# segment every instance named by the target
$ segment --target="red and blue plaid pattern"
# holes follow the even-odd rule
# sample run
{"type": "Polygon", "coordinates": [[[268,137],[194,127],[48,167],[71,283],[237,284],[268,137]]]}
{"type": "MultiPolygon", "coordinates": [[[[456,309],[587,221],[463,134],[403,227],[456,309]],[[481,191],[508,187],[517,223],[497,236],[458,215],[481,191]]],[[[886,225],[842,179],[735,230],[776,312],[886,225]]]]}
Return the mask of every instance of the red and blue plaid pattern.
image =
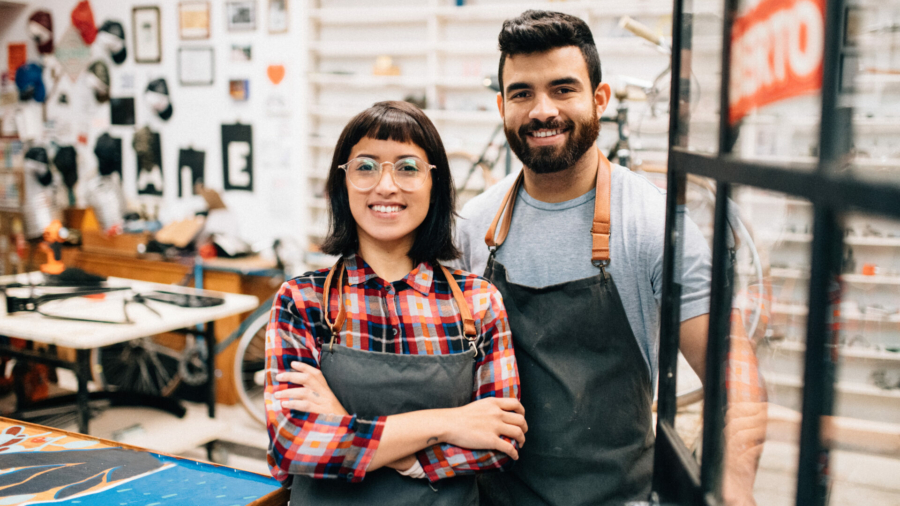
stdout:
{"type": "MultiPolygon", "coordinates": [[[[291,473],[320,478],[333,478],[356,482],[362,480],[378,446],[386,417],[364,420],[354,416],[322,415],[285,409],[272,397],[275,392],[293,386],[274,380],[278,373],[290,370],[290,362],[298,360],[316,367],[323,342],[330,335],[322,314],[323,286],[328,270],[319,270],[288,281],[281,288],[274,302],[266,335],[266,386],[265,399],[270,440],[268,462],[273,476],[289,487],[291,473]]],[[[465,352],[470,348],[464,336],[461,318],[448,283],[442,279],[436,281],[433,268],[427,261],[420,264],[400,281],[389,283],[381,279],[358,255],[345,258],[348,285],[343,289],[348,321],[339,337],[345,346],[366,351],[403,354],[446,355],[465,352]]],[[[472,400],[490,397],[519,397],[519,380],[507,315],[499,291],[482,277],[456,270],[453,274],[468,303],[480,332],[477,340],[478,354],[472,400]]],[[[439,444],[418,452],[417,457],[431,481],[463,474],[508,467],[512,460],[502,452],[469,450],[446,444],[439,444]]],[[[331,321],[337,316],[337,297],[332,297],[329,308],[331,321]]]]}

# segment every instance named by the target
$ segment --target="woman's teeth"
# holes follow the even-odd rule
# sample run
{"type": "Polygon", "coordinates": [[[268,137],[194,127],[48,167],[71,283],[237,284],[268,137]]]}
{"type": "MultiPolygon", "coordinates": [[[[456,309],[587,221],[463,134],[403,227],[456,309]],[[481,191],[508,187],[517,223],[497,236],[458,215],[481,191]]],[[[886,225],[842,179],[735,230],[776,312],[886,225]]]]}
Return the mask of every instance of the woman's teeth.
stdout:
{"type": "Polygon", "coordinates": [[[531,132],[533,136],[538,138],[547,137],[560,134],[563,130],[558,129],[554,130],[543,130],[531,132]]]}
{"type": "Polygon", "coordinates": [[[391,206],[375,205],[371,207],[375,212],[389,213],[398,212],[402,210],[401,206],[391,206]]]}

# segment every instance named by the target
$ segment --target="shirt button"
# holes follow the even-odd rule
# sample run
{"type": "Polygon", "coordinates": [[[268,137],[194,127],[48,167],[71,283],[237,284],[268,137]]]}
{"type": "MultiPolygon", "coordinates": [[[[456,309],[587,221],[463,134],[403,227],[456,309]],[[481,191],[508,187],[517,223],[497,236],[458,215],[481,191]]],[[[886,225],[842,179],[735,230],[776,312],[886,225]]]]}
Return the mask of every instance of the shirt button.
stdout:
{"type": "Polygon", "coordinates": [[[398,335],[399,331],[398,328],[393,328],[392,331],[393,329],[393,334],[394,336],[398,335]]]}

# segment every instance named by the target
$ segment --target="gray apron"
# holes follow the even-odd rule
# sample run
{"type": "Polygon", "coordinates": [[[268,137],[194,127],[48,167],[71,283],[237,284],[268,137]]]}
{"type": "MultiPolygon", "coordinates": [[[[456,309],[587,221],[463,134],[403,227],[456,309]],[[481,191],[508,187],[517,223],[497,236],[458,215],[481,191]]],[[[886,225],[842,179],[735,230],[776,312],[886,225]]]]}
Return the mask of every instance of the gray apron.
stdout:
{"type": "Polygon", "coordinates": [[[509,191],[485,239],[492,251],[484,275],[502,293],[514,339],[524,408],[529,426],[527,440],[511,472],[479,475],[482,503],[519,506],[543,504],[574,505],[618,504],[648,499],[651,485],[654,437],[651,426],[651,385],[648,368],[632,331],[612,277],[604,270],[609,260],[609,226],[610,164],[601,152],[598,170],[593,235],[593,262],[598,268],[596,276],[537,289],[509,282],[507,270],[494,256],[508,233],[515,197],[522,182],[522,174],[509,191]],[[494,232],[503,215],[504,219],[496,239],[494,232]]]}
{"type": "MultiPolygon", "coordinates": [[[[451,274],[441,265],[441,270],[450,285],[463,320],[464,334],[471,344],[468,352],[449,355],[405,355],[357,350],[334,342],[345,322],[345,306],[343,302],[343,267],[340,259],[326,279],[323,306],[329,308],[331,279],[336,268],[340,270],[337,301],[338,316],[333,324],[328,319],[328,311],[323,311],[325,319],[332,331],[330,344],[322,346],[320,353],[320,368],[330,388],[345,409],[363,419],[399,414],[418,410],[459,407],[470,403],[473,391],[477,351],[475,346],[476,330],[468,306],[451,274]]],[[[463,476],[445,479],[431,485],[427,479],[416,479],[403,476],[393,469],[384,467],[367,474],[362,482],[352,483],[331,479],[315,479],[294,474],[291,492],[291,505],[370,505],[374,504],[455,506],[479,504],[475,476],[463,476]]]]}

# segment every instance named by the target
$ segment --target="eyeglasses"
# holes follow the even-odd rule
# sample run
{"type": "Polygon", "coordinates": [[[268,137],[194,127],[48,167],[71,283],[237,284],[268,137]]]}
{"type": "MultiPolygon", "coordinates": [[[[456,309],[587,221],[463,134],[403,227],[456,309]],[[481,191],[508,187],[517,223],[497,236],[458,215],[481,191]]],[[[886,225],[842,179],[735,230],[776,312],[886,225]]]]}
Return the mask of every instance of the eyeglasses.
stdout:
{"type": "Polygon", "coordinates": [[[367,191],[373,189],[381,180],[385,165],[391,166],[391,176],[397,187],[404,191],[410,192],[419,189],[428,178],[430,171],[436,167],[417,157],[406,157],[395,162],[379,162],[367,157],[357,157],[338,167],[346,172],[348,181],[357,189],[361,191],[367,191]]]}

